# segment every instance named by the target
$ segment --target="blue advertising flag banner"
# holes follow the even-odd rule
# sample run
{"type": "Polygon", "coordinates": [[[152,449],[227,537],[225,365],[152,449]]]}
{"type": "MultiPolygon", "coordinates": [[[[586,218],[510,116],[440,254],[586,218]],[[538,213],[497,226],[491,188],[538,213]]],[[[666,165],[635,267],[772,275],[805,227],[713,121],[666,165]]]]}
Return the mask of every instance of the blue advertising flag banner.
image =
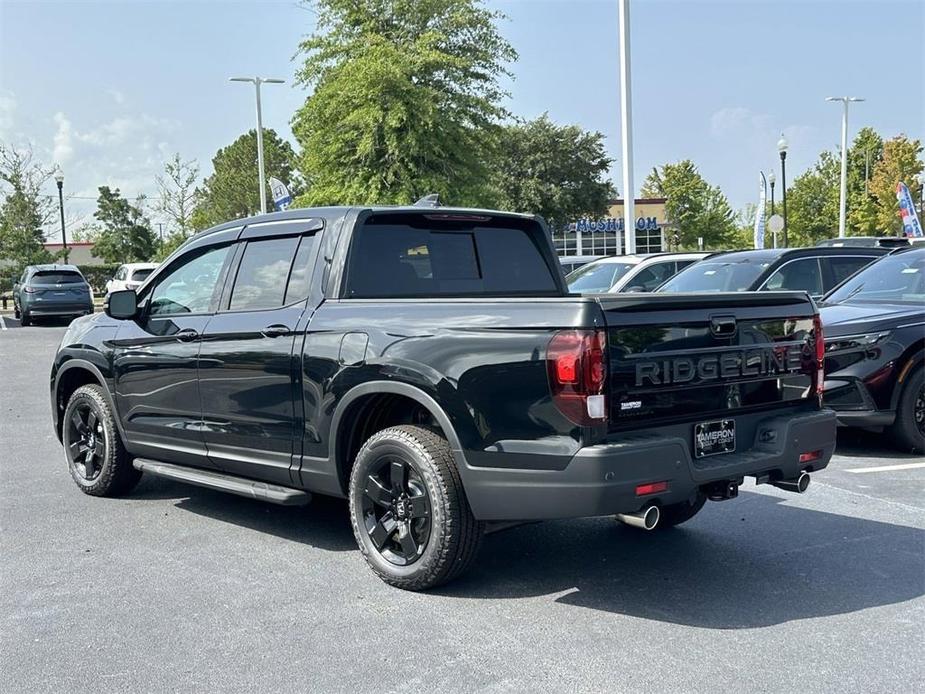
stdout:
{"type": "Polygon", "coordinates": [[[898,182],[896,189],[896,193],[900,209],[900,215],[902,219],[904,235],[908,237],[923,237],[923,232],[922,227],[917,215],[911,194],[907,186],[903,182],[898,182]]]}

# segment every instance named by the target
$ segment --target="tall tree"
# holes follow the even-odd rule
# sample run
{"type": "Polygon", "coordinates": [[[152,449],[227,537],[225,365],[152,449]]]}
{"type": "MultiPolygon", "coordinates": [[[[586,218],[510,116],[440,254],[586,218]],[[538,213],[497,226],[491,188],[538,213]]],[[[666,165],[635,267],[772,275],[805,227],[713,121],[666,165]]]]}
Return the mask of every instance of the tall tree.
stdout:
{"type": "Polygon", "coordinates": [[[8,262],[10,266],[5,274],[19,274],[25,265],[49,262],[52,258],[43,245],[45,241],[43,227],[52,219],[55,209],[52,199],[40,193],[40,189],[51,176],[53,169],[45,168],[34,160],[31,148],[19,149],[0,144],[0,177],[3,199],[0,209],[0,259],[8,262]]]}
{"type": "Polygon", "coordinates": [[[158,196],[154,207],[155,211],[161,214],[168,224],[168,238],[162,242],[159,255],[165,256],[183,242],[193,230],[192,215],[196,205],[196,183],[199,177],[199,166],[195,160],[183,161],[177,152],[173,157],[164,164],[164,173],[156,177],[158,196]]]}
{"type": "Polygon", "coordinates": [[[848,151],[848,165],[847,188],[848,192],[847,209],[847,228],[846,233],[850,236],[868,236],[877,235],[877,213],[878,203],[869,190],[869,183],[874,170],[883,153],[883,140],[877,132],[869,127],[863,127],[858,133],[848,151]]]}
{"type": "Polygon", "coordinates": [[[813,167],[796,178],[787,191],[788,212],[787,223],[788,241],[790,246],[813,245],[820,240],[837,235],[838,223],[840,166],[839,159],[832,151],[823,151],[813,167]]]}
{"type": "Polygon", "coordinates": [[[101,186],[94,216],[97,220],[99,229],[92,255],[100,257],[110,263],[121,263],[147,261],[152,258],[157,248],[157,240],[147,219],[141,209],[144,199],[140,197],[134,206],[122,197],[119,190],[101,186]]]}
{"type": "MultiPolygon", "coordinates": [[[[187,221],[196,230],[226,221],[259,213],[260,206],[257,159],[257,146],[256,129],[239,136],[232,144],[217,151],[212,161],[214,171],[204,182],[197,194],[198,202],[187,221]]],[[[263,137],[265,170],[267,178],[272,176],[290,184],[290,190],[299,191],[298,181],[292,181],[295,162],[295,154],[290,144],[278,136],[275,131],[265,128],[263,137]]]]}
{"type": "Polygon", "coordinates": [[[598,217],[606,213],[608,199],[616,195],[612,185],[605,177],[612,161],[605,153],[602,133],[588,132],[574,125],[558,126],[544,114],[538,119],[505,126],[500,133],[498,151],[492,166],[491,182],[498,207],[541,214],[555,228],[585,216],[598,217]]]}
{"type": "Polygon", "coordinates": [[[870,184],[871,193],[878,203],[877,221],[878,229],[883,235],[901,235],[903,230],[896,193],[896,185],[901,182],[906,184],[909,188],[914,200],[920,200],[921,186],[916,177],[923,171],[922,151],[924,147],[919,139],[911,140],[902,134],[883,143],[883,154],[874,171],[870,184]]]}
{"type": "Polygon", "coordinates": [[[498,81],[509,74],[505,64],[516,59],[516,53],[494,25],[502,15],[475,0],[319,0],[312,4],[316,12],[316,32],[302,42],[298,51],[304,60],[297,74],[298,83],[314,91],[292,119],[293,131],[303,151],[299,166],[309,187],[299,204],[368,203],[406,203],[431,192],[455,204],[479,204],[487,200],[487,166],[501,120],[508,114],[500,104],[506,95],[498,81]]]}
{"type": "Polygon", "coordinates": [[[666,217],[677,226],[681,246],[687,248],[697,248],[697,238],[703,238],[706,248],[718,248],[734,241],[736,236],[735,215],[724,195],[718,187],[710,185],[702,176],[692,161],[684,160],[674,164],[665,164],[660,169],[655,167],[643,182],[642,195],[648,197],[665,197],[666,217]]]}

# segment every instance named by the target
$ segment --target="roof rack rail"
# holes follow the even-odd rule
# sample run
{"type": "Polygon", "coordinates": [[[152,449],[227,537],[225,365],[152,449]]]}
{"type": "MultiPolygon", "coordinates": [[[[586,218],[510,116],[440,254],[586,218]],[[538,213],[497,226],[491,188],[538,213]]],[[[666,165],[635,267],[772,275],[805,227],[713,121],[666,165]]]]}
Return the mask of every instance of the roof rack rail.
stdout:
{"type": "Polygon", "coordinates": [[[412,205],[415,207],[428,207],[435,208],[440,207],[439,195],[436,193],[426,195],[418,200],[412,205]]]}

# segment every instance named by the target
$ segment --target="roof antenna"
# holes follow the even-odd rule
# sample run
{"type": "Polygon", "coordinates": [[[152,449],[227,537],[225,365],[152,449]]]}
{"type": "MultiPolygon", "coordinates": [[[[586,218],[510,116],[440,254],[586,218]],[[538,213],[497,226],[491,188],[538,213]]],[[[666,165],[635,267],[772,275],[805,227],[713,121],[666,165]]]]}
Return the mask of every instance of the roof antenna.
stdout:
{"type": "Polygon", "coordinates": [[[436,192],[425,196],[416,201],[413,206],[416,207],[430,207],[435,208],[440,207],[439,196],[436,192]]]}

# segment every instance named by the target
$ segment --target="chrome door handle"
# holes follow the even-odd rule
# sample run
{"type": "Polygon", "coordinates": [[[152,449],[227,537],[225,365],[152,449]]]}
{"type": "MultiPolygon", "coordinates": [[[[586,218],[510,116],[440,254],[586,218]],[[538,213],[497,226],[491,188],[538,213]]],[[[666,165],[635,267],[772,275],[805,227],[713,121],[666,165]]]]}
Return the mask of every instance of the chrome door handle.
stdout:
{"type": "Polygon", "coordinates": [[[190,328],[186,328],[177,332],[172,336],[177,340],[184,342],[189,342],[195,340],[199,338],[199,333],[195,330],[190,328]]]}

